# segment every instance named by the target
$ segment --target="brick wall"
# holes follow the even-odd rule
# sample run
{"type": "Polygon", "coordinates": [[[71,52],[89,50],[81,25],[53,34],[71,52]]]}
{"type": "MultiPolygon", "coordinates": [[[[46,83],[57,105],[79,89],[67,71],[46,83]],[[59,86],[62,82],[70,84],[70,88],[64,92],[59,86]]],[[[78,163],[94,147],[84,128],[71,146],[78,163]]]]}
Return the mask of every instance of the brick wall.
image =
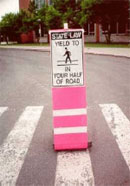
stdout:
{"type": "Polygon", "coordinates": [[[19,0],[19,5],[20,9],[27,9],[29,5],[30,0],[19,0]]]}

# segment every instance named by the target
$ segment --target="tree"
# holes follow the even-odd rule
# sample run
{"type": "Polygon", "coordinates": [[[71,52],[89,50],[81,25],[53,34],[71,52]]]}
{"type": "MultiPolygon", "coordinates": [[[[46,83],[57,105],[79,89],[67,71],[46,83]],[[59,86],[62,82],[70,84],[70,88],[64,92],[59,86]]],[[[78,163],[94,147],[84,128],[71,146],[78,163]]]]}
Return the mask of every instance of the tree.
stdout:
{"type": "Polygon", "coordinates": [[[7,43],[8,43],[8,41],[9,39],[14,40],[16,39],[18,35],[17,34],[15,28],[16,30],[16,25],[15,25],[17,17],[16,14],[12,13],[7,13],[9,14],[5,14],[5,16],[3,16],[1,21],[0,24],[0,29],[1,35],[3,35],[7,43]]]}
{"type": "Polygon", "coordinates": [[[0,31],[2,35],[3,35],[7,42],[8,40],[14,40],[20,42],[20,35],[23,33],[27,33],[33,30],[38,30],[38,26],[39,24],[37,20],[37,15],[34,9],[32,9],[33,7],[31,6],[33,5],[29,6],[29,10],[21,10],[20,12],[16,14],[10,13],[5,15],[2,19],[0,23],[0,31]]]}
{"type": "Polygon", "coordinates": [[[46,18],[47,11],[48,9],[48,5],[44,4],[41,9],[38,10],[38,16],[39,24],[41,24],[41,28],[43,33],[46,33],[47,31],[46,18]]]}
{"type": "Polygon", "coordinates": [[[45,23],[47,27],[47,29],[57,29],[62,27],[62,18],[61,13],[52,6],[48,6],[46,11],[45,22],[45,23]]]}
{"type": "Polygon", "coordinates": [[[78,14],[77,16],[79,21],[80,26],[84,28],[87,27],[87,23],[90,22],[101,24],[103,30],[106,38],[106,42],[109,43],[111,42],[111,38],[112,30],[113,25],[116,25],[117,22],[127,22],[128,18],[128,9],[129,5],[128,4],[128,0],[89,0],[82,0],[81,3],[81,10],[78,14]]]}
{"type": "MultiPolygon", "coordinates": [[[[81,9],[78,13],[78,20],[81,27],[86,28],[88,22],[92,21],[92,20],[94,13],[94,7],[99,5],[102,1],[103,0],[82,0],[81,3],[81,9]]],[[[95,20],[93,21],[96,21],[96,17],[94,17],[95,20]]]]}
{"type": "Polygon", "coordinates": [[[34,30],[36,32],[38,32],[39,25],[37,13],[37,8],[34,1],[30,1],[29,5],[28,10],[20,10],[20,12],[16,14],[11,13],[7,14],[3,17],[1,22],[0,23],[0,30],[1,34],[5,37],[6,40],[13,40],[20,42],[20,35],[23,33],[27,33],[34,30]]]}
{"type": "Polygon", "coordinates": [[[36,15],[37,11],[37,5],[36,5],[34,0],[30,0],[28,10],[31,14],[36,15]]]}
{"type": "Polygon", "coordinates": [[[76,16],[80,3],[80,1],[72,0],[53,0],[53,5],[56,10],[61,14],[62,24],[66,22],[69,24],[69,27],[74,28],[79,26],[78,22],[77,21],[77,16],[76,16]]]}
{"type": "MultiPolygon", "coordinates": [[[[48,30],[51,29],[57,29],[62,27],[62,16],[59,12],[59,11],[55,9],[53,5],[47,6],[49,5],[44,4],[40,10],[38,10],[38,16],[39,24],[41,24],[41,28],[44,33],[48,33],[48,30]]],[[[49,34],[48,36],[48,43],[49,41],[49,34]]]]}
{"type": "Polygon", "coordinates": [[[101,4],[95,4],[93,7],[93,14],[91,18],[92,20],[96,20],[102,25],[102,29],[104,32],[106,38],[106,42],[109,43],[111,42],[112,27],[114,24],[115,26],[117,22],[127,22],[128,18],[128,9],[129,5],[128,4],[128,0],[103,0],[101,4]]]}

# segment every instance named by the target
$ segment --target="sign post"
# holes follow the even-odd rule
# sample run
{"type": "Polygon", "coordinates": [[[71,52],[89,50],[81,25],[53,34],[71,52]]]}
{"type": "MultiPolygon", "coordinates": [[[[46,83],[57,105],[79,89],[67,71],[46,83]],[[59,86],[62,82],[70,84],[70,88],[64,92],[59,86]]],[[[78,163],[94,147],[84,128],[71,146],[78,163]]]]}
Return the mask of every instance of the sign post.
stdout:
{"type": "Polygon", "coordinates": [[[84,149],[88,147],[87,121],[86,104],[87,106],[86,99],[86,90],[84,74],[84,55],[83,51],[84,47],[84,31],[81,29],[65,29],[61,30],[51,30],[49,34],[50,34],[51,48],[52,73],[52,88],[53,116],[54,138],[54,146],[55,150],[84,149]]]}

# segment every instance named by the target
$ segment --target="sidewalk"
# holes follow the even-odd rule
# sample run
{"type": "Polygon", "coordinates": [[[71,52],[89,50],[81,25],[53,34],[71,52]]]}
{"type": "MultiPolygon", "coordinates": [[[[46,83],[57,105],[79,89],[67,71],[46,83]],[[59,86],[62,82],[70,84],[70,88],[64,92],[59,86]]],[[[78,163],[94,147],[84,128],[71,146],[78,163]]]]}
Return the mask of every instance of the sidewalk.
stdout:
{"type": "Polygon", "coordinates": [[[110,56],[108,55],[113,56],[122,57],[126,57],[130,58],[130,48],[95,48],[91,47],[93,48],[85,48],[85,53],[94,54],[107,55],[110,56]]]}
{"type": "MultiPolygon", "coordinates": [[[[93,54],[104,55],[113,56],[122,57],[126,57],[130,58],[130,48],[99,48],[89,47],[87,48],[86,46],[84,50],[86,54],[93,54]]],[[[0,46],[0,48],[5,48],[16,49],[29,50],[34,51],[38,51],[49,52],[50,51],[50,47],[43,46],[39,47],[41,46],[0,46]]]]}

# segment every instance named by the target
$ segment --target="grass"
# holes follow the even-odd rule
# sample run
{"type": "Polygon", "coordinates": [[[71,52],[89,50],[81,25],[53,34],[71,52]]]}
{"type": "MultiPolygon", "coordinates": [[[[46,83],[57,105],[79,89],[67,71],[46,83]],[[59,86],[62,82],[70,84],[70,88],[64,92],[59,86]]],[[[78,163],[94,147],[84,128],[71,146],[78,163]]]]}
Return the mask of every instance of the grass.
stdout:
{"type": "Polygon", "coordinates": [[[116,43],[112,44],[100,43],[85,43],[85,47],[95,47],[99,48],[97,47],[102,48],[130,48],[130,44],[114,44],[116,43]]]}
{"type": "MultiPolygon", "coordinates": [[[[105,48],[130,48],[130,44],[114,44],[116,43],[112,44],[100,43],[85,43],[85,47],[90,47],[105,48]]],[[[38,46],[40,46],[38,47],[43,46],[49,46],[49,44],[47,43],[28,43],[26,44],[7,44],[9,45],[5,44],[0,44],[0,46],[33,46],[31,47],[35,46],[33,47],[38,46]]]]}

